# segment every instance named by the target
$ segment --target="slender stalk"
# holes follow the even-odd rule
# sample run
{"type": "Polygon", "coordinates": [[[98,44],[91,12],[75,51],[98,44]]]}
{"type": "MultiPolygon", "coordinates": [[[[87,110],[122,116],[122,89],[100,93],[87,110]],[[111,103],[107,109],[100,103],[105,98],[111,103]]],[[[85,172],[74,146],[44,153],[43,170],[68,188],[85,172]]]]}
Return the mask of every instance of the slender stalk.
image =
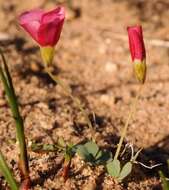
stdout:
{"type": "Polygon", "coordinates": [[[71,91],[69,87],[64,84],[63,81],[60,80],[60,78],[52,74],[50,70],[47,66],[47,64],[45,64],[45,69],[48,74],[52,79],[53,80],[59,85],[61,86],[64,91],[64,93],[66,93],[72,100],[76,105],[80,111],[81,111],[84,116],[90,130],[91,130],[91,134],[92,138],[94,138],[94,134],[95,134],[94,130],[88,115],[87,113],[81,104],[80,100],[76,97],[73,96],[71,91]]]}
{"type": "Polygon", "coordinates": [[[122,144],[127,132],[127,129],[129,125],[130,120],[131,120],[133,115],[134,115],[136,108],[136,106],[138,102],[138,100],[140,96],[142,89],[143,85],[141,84],[137,94],[131,106],[129,114],[124,127],[122,131],[121,135],[117,148],[114,158],[114,160],[118,158],[121,148],[122,144]]]}
{"type": "Polygon", "coordinates": [[[12,190],[19,190],[19,188],[16,181],[13,176],[4,158],[4,155],[3,157],[1,150],[0,152],[0,170],[3,175],[8,183],[11,189],[12,190]]]}
{"type": "Polygon", "coordinates": [[[7,96],[8,102],[10,106],[14,120],[15,120],[17,137],[19,144],[20,151],[19,158],[19,162],[21,171],[24,179],[30,178],[29,177],[29,170],[27,153],[26,142],[25,143],[24,127],[23,120],[20,114],[16,96],[15,93],[12,81],[5,58],[1,50],[0,49],[0,53],[2,58],[3,64],[3,68],[1,65],[0,68],[0,77],[4,86],[5,91],[7,96]]]}

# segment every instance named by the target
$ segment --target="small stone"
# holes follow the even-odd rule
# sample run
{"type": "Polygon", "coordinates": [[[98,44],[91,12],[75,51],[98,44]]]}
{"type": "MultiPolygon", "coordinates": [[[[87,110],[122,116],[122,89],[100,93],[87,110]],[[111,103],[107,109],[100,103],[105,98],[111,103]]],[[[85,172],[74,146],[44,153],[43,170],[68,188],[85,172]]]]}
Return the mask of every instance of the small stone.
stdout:
{"type": "Polygon", "coordinates": [[[106,72],[112,73],[110,72],[116,72],[117,70],[117,65],[114,63],[110,61],[109,61],[105,64],[105,68],[106,72]]]}
{"type": "Polygon", "coordinates": [[[31,66],[32,71],[36,72],[39,71],[39,67],[36,63],[32,62],[34,63],[31,63],[30,68],[31,66]]]}
{"type": "Polygon", "coordinates": [[[110,98],[110,96],[106,94],[102,94],[104,95],[101,95],[100,99],[102,103],[107,104],[107,105],[114,104],[114,98],[112,95],[110,98]]]}

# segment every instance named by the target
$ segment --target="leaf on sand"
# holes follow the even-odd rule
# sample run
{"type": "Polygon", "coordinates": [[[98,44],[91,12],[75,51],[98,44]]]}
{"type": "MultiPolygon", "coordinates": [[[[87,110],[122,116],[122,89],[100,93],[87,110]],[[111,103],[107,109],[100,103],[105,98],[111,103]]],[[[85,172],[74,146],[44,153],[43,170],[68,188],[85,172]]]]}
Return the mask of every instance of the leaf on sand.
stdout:
{"type": "Polygon", "coordinates": [[[122,180],[130,174],[132,170],[132,163],[131,162],[127,162],[123,167],[118,178],[120,181],[122,180]]]}
{"type": "Polygon", "coordinates": [[[99,149],[98,145],[94,142],[92,141],[87,142],[84,146],[86,147],[86,148],[89,154],[90,154],[94,157],[95,157],[99,150],[99,149]]]}
{"type": "Polygon", "coordinates": [[[112,161],[107,164],[106,167],[108,172],[112,177],[116,177],[117,178],[119,176],[121,168],[120,167],[120,161],[116,159],[112,161]]]}

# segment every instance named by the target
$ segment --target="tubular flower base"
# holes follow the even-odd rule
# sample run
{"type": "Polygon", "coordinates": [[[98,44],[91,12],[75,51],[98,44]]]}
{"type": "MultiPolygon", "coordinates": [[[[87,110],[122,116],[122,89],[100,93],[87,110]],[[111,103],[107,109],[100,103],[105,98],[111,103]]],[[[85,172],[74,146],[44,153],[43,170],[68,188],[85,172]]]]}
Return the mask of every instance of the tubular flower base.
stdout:
{"type": "Polygon", "coordinates": [[[44,60],[45,65],[47,65],[47,66],[51,64],[53,60],[54,52],[54,48],[49,46],[47,47],[41,47],[40,49],[43,62],[44,60]]]}

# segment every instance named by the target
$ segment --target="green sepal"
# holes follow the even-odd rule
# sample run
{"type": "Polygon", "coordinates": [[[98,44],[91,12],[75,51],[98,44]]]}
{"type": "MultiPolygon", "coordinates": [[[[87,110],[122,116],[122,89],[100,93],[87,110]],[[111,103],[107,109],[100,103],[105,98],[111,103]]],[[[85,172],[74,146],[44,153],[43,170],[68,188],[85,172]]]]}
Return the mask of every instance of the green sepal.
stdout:
{"type": "Polygon", "coordinates": [[[54,55],[54,47],[50,46],[45,46],[47,47],[40,47],[40,48],[42,59],[45,65],[47,65],[47,66],[52,64],[53,59],[54,55]]]}
{"type": "Polygon", "coordinates": [[[146,74],[146,63],[145,59],[141,61],[139,60],[135,60],[134,63],[134,70],[136,77],[137,78],[139,82],[144,83],[145,82],[146,74]]]}

